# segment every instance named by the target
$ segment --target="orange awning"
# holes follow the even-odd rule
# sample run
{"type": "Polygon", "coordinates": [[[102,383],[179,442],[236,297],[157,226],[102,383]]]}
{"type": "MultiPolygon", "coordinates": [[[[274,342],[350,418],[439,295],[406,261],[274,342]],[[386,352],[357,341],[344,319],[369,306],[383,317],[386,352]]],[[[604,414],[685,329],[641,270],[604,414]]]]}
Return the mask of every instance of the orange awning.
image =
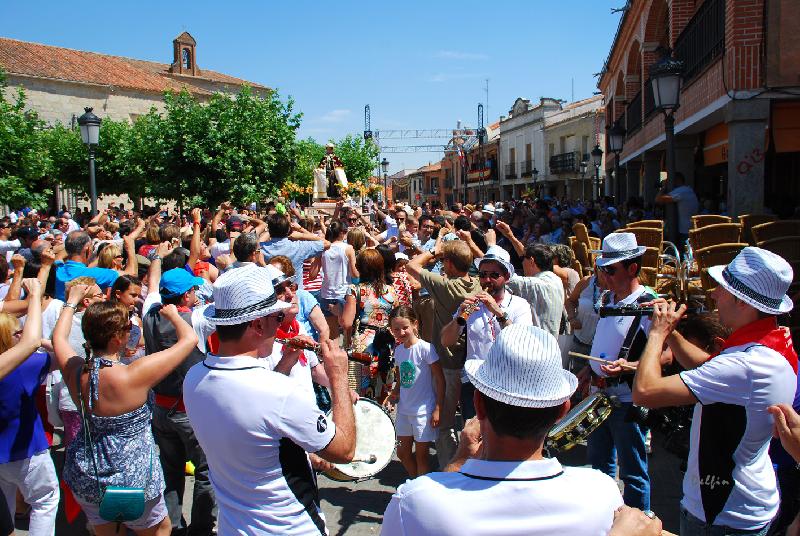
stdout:
{"type": "Polygon", "coordinates": [[[704,153],[704,165],[709,166],[727,162],[728,156],[728,127],[726,123],[720,123],[710,128],[705,132],[704,153]]]}
{"type": "Polygon", "coordinates": [[[800,152],[800,101],[791,101],[787,102],[774,102],[772,114],[772,129],[774,146],[776,152],[800,152]]]}

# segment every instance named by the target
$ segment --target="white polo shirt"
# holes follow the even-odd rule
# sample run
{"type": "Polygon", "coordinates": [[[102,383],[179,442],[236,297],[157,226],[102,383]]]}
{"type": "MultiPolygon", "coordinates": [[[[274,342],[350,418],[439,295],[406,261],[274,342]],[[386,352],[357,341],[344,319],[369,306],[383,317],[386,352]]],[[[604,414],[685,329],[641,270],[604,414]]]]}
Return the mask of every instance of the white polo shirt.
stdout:
{"type": "MultiPolygon", "coordinates": [[[[315,353],[308,351],[304,351],[304,355],[306,359],[305,365],[299,360],[291,369],[288,377],[296,381],[303,394],[308,396],[313,403],[316,404],[316,396],[313,385],[311,373],[312,369],[320,364],[319,359],[315,353]]],[[[282,351],[283,345],[275,341],[271,355],[263,359],[268,363],[268,369],[274,370],[278,364],[282,357],[282,351]]]]}
{"type": "Polygon", "coordinates": [[[507,284],[514,293],[528,302],[532,311],[533,325],[541,328],[547,331],[555,337],[558,337],[564,310],[564,303],[565,295],[563,281],[553,271],[543,271],[533,276],[513,276],[507,284]]]}
{"type": "Polygon", "coordinates": [[[766,410],[769,406],[781,403],[792,404],[797,384],[796,376],[791,366],[783,356],[768,347],[752,343],[729,348],[697,368],[679,373],[680,377],[699,402],[695,405],[690,436],[690,450],[687,470],[684,477],[682,506],[700,520],[741,530],[753,530],[763,527],[777,514],[779,499],[775,475],[768,452],[773,429],[773,418],[766,410]]]}
{"type": "MultiPolygon", "coordinates": [[[[621,347],[634,320],[633,316],[609,316],[598,320],[590,354],[596,357],[603,357],[610,362],[617,359],[621,347]]],[[[617,396],[620,402],[632,402],[632,393],[627,383],[622,382],[617,386],[605,388],[604,392],[610,395],[617,396]]],[[[628,305],[632,305],[647,291],[647,287],[640,285],[635,291],[623,299],[616,302],[612,294],[610,306],[628,305]]],[[[642,317],[639,329],[643,330],[645,334],[649,333],[651,321],[649,317],[642,317]]],[[[606,376],[600,369],[600,365],[596,362],[590,362],[590,366],[595,374],[599,376],[606,376]]]]}
{"type": "Polygon", "coordinates": [[[555,535],[586,536],[606,535],[611,528],[614,512],[623,502],[618,488],[613,479],[597,470],[577,467],[563,467],[554,457],[535,461],[505,462],[470,459],[463,466],[460,472],[430,473],[407,482],[399,487],[384,513],[381,534],[387,536],[464,536],[517,536],[555,535]]]}
{"type": "Polygon", "coordinates": [[[301,535],[326,533],[315,479],[305,452],[317,452],[325,448],[335,436],[335,425],[306,397],[297,397],[297,381],[271,370],[265,360],[242,356],[223,357],[209,354],[204,361],[193,366],[188,372],[183,384],[183,397],[190,422],[208,461],[210,478],[219,508],[218,529],[220,536],[236,534],[280,534],[301,535]]]}
{"type": "MultiPolygon", "coordinates": [[[[482,302],[477,309],[468,317],[466,325],[466,360],[477,359],[483,361],[488,355],[490,350],[502,328],[496,317],[488,309],[482,302]]],[[[530,305],[523,298],[513,295],[507,287],[500,305],[502,311],[507,314],[512,324],[527,325],[532,325],[532,317],[530,305]]],[[[461,380],[465,383],[469,381],[462,368],[461,380]]],[[[459,315],[458,309],[453,318],[459,315]]]]}

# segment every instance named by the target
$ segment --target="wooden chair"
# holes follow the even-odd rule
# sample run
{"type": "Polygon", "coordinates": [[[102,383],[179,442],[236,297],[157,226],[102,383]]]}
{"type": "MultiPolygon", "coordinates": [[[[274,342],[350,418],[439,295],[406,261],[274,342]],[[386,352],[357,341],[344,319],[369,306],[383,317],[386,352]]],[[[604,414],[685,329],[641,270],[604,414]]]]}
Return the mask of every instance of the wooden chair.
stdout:
{"type": "MultiPolygon", "coordinates": [[[[599,250],[601,247],[601,242],[599,239],[589,236],[587,227],[582,223],[578,222],[573,225],[573,232],[577,241],[585,245],[586,249],[587,264],[584,264],[584,268],[588,268],[589,270],[593,270],[594,262],[596,255],[591,253],[591,250],[599,250]]],[[[582,264],[585,261],[581,260],[582,264]]]]}
{"type": "Polygon", "coordinates": [[[661,220],[640,220],[642,221],[628,223],[626,227],[628,229],[645,227],[643,228],[655,228],[663,230],[664,222],[661,220]]]}
{"type": "Polygon", "coordinates": [[[709,246],[695,250],[693,253],[699,269],[701,286],[706,298],[706,303],[710,309],[713,305],[710,299],[710,294],[717,285],[715,281],[708,275],[708,268],[717,265],[726,265],[732,261],[744,247],[748,247],[746,243],[724,243],[709,246]]]}
{"type": "Polygon", "coordinates": [[[689,242],[693,250],[724,243],[738,243],[743,240],[741,234],[742,224],[736,223],[721,223],[704,226],[700,228],[690,229],[689,234],[689,242]]]}
{"type": "Polygon", "coordinates": [[[703,227],[709,225],[721,223],[731,223],[732,221],[731,217],[719,215],[710,214],[708,215],[696,215],[691,217],[692,224],[692,228],[698,228],[703,227]]]}
{"type": "Polygon", "coordinates": [[[580,241],[576,241],[574,251],[576,259],[580,264],[582,268],[581,275],[590,275],[593,271],[594,264],[593,263],[586,244],[580,241]]]}
{"type": "Polygon", "coordinates": [[[752,233],[752,227],[765,223],[771,222],[777,220],[776,216],[763,214],[745,214],[739,216],[738,219],[742,226],[742,241],[746,241],[751,245],[755,245],[756,243],[752,233]]]}
{"type": "Polygon", "coordinates": [[[756,244],[775,238],[786,237],[800,237],[800,220],[778,220],[770,222],[752,226],[752,233],[756,244]]]}
{"type": "Polygon", "coordinates": [[[634,234],[636,238],[637,245],[641,246],[658,248],[659,252],[662,250],[663,230],[661,229],[645,227],[623,228],[616,232],[628,232],[634,234]]]}
{"type": "MultiPolygon", "coordinates": [[[[768,250],[784,258],[787,262],[791,263],[800,262],[800,236],[788,236],[786,237],[773,238],[765,241],[758,242],[758,247],[768,250]]],[[[797,272],[794,277],[798,277],[797,272]]]]}

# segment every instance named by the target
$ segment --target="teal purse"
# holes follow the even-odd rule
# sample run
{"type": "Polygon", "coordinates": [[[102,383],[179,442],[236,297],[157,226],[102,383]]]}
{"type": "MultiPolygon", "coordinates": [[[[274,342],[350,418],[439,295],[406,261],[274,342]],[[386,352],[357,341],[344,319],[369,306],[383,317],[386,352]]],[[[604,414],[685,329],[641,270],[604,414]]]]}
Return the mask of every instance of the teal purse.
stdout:
{"type": "MultiPolygon", "coordinates": [[[[145,507],[145,488],[139,488],[116,486],[106,486],[104,491],[100,485],[96,461],[92,447],[93,443],[81,390],[80,379],[81,372],[79,368],[77,378],[77,385],[81,406],[81,414],[84,431],[84,444],[91,458],[101,500],[99,507],[99,516],[106,521],[117,523],[117,533],[122,522],[138,520],[144,513],[145,507]]],[[[152,474],[152,448],[151,450],[148,483],[152,474]]]]}

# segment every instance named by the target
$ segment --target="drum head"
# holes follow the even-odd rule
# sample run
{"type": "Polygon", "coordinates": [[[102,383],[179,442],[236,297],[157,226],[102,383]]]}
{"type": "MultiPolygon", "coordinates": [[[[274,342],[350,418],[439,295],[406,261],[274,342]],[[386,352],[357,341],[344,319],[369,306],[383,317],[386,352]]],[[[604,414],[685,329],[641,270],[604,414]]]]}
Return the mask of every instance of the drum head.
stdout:
{"type": "MultiPolygon", "coordinates": [[[[396,436],[394,426],[391,419],[381,406],[374,401],[360,398],[354,406],[356,430],[356,445],[354,459],[368,460],[375,455],[375,462],[371,463],[356,461],[345,464],[334,464],[335,470],[323,473],[333,480],[344,481],[360,480],[370,478],[386,467],[391,460],[396,444],[396,436]]],[[[332,416],[330,411],[327,416],[332,416]]]]}

